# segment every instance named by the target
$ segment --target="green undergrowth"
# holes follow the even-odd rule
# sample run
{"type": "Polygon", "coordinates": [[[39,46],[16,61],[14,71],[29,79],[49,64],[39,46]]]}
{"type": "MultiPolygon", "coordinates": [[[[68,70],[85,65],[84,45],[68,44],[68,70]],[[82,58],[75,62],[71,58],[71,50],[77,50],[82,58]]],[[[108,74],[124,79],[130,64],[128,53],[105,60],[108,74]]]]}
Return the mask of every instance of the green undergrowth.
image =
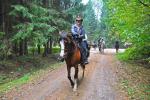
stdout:
{"type": "Polygon", "coordinates": [[[139,46],[134,46],[130,48],[126,49],[124,53],[119,53],[116,55],[119,60],[120,60],[121,64],[121,66],[119,68],[119,81],[121,89],[126,92],[129,98],[129,100],[150,100],[150,49],[149,51],[150,46],[148,43],[147,45],[139,46]]]}
{"type": "Polygon", "coordinates": [[[14,88],[16,88],[22,85],[32,81],[39,78],[42,74],[43,75],[48,72],[57,68],[59,68],[61,63],[56,60],[57,58],[53,55],[49,55],[48,57],[34,56],[24,56],[16,58],[15,58],[12,60],[0,61],[0,70],[0,96],[5,93],[9,91],[14,88]]]}
{"type": "Polygon", "coordinates": [[[150,83],[149,85],[150,79],[150,69],[147,67],[137,64],[121,62],[121,66],[118,66],[119,71],[118,75],[119,79],[120,89],[123,91],[125,91],[129,98],[129,100],[150,100],[150,83]]]}
{"type": "Polygon", "coordinates": [[[150,45],[148,45],[139,47],[138,46],[126,49],[124,53],[121,53],[117,54],[117,58],[122,61],[131,62],[142,63],[140,64],[150,65],[150,45]]]}
{"type": "MultiPolygon", "coordinates": [[[[28,53],[31,54],[32,54],[38,51],[38,47],[28,47],[28,53]]],[[[60,51],[60,47],[58,46],[53,46],[52,51],[52,53],[59,53],[60,51]]],[[[40,49],[41,53],[44,53],[44,47],[41,47],[40,49]]]]}

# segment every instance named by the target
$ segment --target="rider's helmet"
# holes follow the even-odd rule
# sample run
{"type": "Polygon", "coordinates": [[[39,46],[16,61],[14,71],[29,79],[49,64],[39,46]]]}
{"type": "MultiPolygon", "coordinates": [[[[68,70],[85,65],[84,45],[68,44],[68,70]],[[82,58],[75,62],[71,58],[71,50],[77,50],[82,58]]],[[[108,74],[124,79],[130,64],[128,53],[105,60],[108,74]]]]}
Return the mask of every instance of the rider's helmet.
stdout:
{"type": "Polygon", "coordinates": [[[76,21],[83,21],[83,18],[82,17],[78,15],[76,18],[76,21]]]}

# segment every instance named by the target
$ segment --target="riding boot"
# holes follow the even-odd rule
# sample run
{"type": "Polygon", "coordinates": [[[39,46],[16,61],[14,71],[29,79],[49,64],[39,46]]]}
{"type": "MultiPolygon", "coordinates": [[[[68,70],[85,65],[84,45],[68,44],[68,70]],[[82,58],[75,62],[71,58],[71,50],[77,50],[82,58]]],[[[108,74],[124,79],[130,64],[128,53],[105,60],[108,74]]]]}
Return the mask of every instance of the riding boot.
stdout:
{"type": "Polygon", "coordinates": [[[82,63],[85,65],[88,64],[87,57],[86,44],[85,46],[84,42],[81,42],[80,46],[82,59],[82,63]]]}
{"type": "Polygon", "coordinates": [[[87,56],[86,55],[86,51],[84,51],[83,53],[82,51],[82,56],[83,60],[82,60],[84,65],[88,64],[87,56]]]}

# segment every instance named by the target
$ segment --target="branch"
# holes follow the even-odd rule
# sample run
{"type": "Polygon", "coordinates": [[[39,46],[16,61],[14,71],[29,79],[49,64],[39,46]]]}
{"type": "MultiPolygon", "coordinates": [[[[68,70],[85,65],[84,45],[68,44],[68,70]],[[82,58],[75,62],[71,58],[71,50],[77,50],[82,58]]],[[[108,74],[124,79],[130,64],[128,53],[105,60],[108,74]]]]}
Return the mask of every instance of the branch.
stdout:
{"type": "Polygon", "coordinates": [[[143,3],[141,0],[138,0],[140,3],[147,7],[150,7],[150,5],[148,4],[143,3]]]}

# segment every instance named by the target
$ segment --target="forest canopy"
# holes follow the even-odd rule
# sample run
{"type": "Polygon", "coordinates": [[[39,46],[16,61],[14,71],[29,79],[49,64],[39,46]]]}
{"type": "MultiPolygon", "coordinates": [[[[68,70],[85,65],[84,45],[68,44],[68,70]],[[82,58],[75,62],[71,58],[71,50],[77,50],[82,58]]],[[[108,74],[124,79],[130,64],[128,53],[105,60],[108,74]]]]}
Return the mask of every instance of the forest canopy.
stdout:
{"type": "Polygon", "coordinates": [[[132,46],[126,50],[125,54],[123,57],[124,59],[139,60],[149,61],[150,57],[150,24],[150,0],[88,0],[86,5],[82,3],[82,0],[18,0],[1,0],[0,3],[0,51],[1,49],[0,58],[4,59],[11,55],[17,55],[21,56],[24,55],[28,55],[32,51],[34,55],[35,50],[41,55],[41,48],[44,48],[42,55],[44,56],[52,52],[52,47],[56,44],[55,42],[59,39],[58,32],[61,30],[70,31],[70,27],[74,22],[75,17],[79,14],[84,18],[83,24],[89,39],[89,41],[97,41],[102,36],[106,42],[106,47],[112,48],[117,39],[120,43],[121,47],[124,48],[124,43],[132,43],[132,46]]]}

